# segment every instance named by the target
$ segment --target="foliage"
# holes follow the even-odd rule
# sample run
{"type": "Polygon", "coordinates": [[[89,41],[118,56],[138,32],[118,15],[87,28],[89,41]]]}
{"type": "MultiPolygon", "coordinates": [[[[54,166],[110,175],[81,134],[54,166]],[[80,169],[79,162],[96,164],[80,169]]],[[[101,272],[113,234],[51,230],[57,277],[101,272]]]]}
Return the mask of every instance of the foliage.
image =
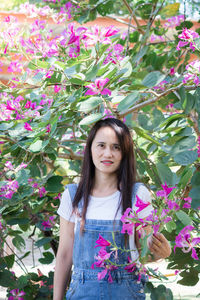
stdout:
{"type": "MultiPolygon", "coordinates": [[[[178,16],[178,10],[173,7],[175,14],[163,23],[161,19],[171,8],[156,0],[135,2],[131,8],[126,1],[122,1],[134,22],[127,25],[127,30],[122,32],[112,27],[108,28],[88,27],[71,23],[63,25],[72,16],[81,23],[95,19],[98,14],[104,15],[112,13],[113,1],[103,1],[91,0],[81,2],[81,7],[77,7],[75,1],[69,2],[58,12],[47,6],[41,8],[31,4],[22,5],[20,10],[33,20],[29,28],[22,29],[14,18],[9,16],[2,21],[1,32],[1,62],[8,65],[8,71],[11,75],[10,83],[2,83],[0,87],[1,97],[0,125],[1,155],[0,212],[1,216],[0,231],[1,245],[5,244],[8,236],[12,237],[12,242],[18,250],[23,249],[25,244],[24,233],[29,231],[36,241],[35,246],[43,248],[43,256],[39,262],[43,264],[51,263],[56,252],[58,243],[58,219],[55,212],[59,204],[59,198],[65,184],[78,178],[80,166],[88,131],[93,122],[108,116],[114,116],[124,121],[132,129],[140,180],[149,185],[154,193],[161,185],[176,186],[170,195],[172,200],[180,206],[176,213],[174,204],[173,220],[164,226],[163,232],[174,247],[179,233],[188,225],[192,225],[193,229],[190,233],[191,242],[199,233],[199,187],[200,177],[199,173],[200,135],[199,39],[198,33],[189,30],[193,24],[178,16]],[[47,18],[52,19],[63,27],[63,31],[58,34],[48,28],[47,18]],[[191,64],[191,54],[196,55],[196,61],[191,64]],[[67,161],[67,168],[63,166],[63,159],[67,161]]],[[[2,254],[0,268],[0,284],[8,288],[8,296],[21,290],[26,293],[23,299],[44,299],[44,294],[51,297],[52,285],[52,272],[47,276],[30,273],[23,264],[23,256],[20,260],[15,253],[8,255],[2,254]],[[14,261],[18,261],[25,275],[18,277],[11,272],[14,261]]],[[[193,258],[190,253],[183,253],[179,247],[169,258],[169,268],[180,271],[180,284],[195,285],[198,280],[199,268],[199,260],[193,258]]],[[[164,294],[172,296],[170,291],[161,285],[156,289],[149,284],[149,291],[154,299],[159,299],[159,291],[164,289],[164,294]]],[[[163,208],[163,199],[157,199],[153,206],[163,208]]],[[[199,245],[195,244],[192,248],[200,256],[199,245]]],[[[31,254],[25,252],[24,257],[31,254]]]]}

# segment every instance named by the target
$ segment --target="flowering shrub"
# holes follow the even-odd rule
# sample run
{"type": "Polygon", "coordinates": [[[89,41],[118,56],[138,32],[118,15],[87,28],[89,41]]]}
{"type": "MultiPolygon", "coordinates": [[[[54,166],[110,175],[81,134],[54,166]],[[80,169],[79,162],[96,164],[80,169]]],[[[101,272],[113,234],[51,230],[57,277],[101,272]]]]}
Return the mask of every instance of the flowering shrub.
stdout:
{"type": "MultiPolygon", "coordinates": [[[[157,232],[162,230],[174,222],[177,218],[182,208],[190,209],[192,200],[190,197],[182,199],[176,198],[173,192],[173,200],[170,199],[171,191],[177,187],[168,187],[166,183],[162,186],[162,190],[160,190],[155,194],[158,198],[153,200],[154,205],[154,209],[150,215],[144,219],[141,219],[137,214],[151,204],[148,202],[143,202],[136,194],[136,200],[135,207],[139,207],[135,212],[131,208],[127,208],[121,219],[123,225],[121,233],[126,233],[131,236],[135,227],[140,239],[140,243],[143,249],[139,256],[133,261],[128,256],[128,261],[123,265],[117,263],[117,258],[119,257],[118,252],[127,252],[127,248],[121,249],[116,245],[113,237],[113,243],[104,239],[99,233],[99,239],[95,242],[98,244],[94,247],[101,247],[97,256],[95,256],[96,261],[91,267],[103,268],[103,271],[98,273],[98,279],[100,280],[105,277],[108,272],[108,281],[112,284],[112,273],[111,271],[123,266],[127,272],[132,272],[136,271],[140,273],[138,279],[139,281],[142,273],[149,276],[149,278],[154,277],[159,278],[160,274],[153,270],[149,267],[145,267],[144,263],[148,262],[148,253],[150,254],[148,247],[148,237],[147,237],[144,229],[149,225],[152,229],[152,233],[156,234],[157,232]],[[112,253],[115,253],[115,257],[114,262],[110,260],[112,253]],[[108,246],[111,251],[109,253],[106,249],[108,246]],[[162,202],[158,200],[161,198],[162,202]]],[[[178,246],[185,253],[192,251],[191,256],[194,260],[199,260],[197,253],[200,247],[200,237],[192,237],[192,232],[197,234],[198,232],[193,225],[186,225],[175,238],[174,252],[178,246]]],[[[130,255],[133,249],[129,249],[130,255]]],[[[181,214],[183,214],[182,210],[181,214]]]]}
{"type": "MultiPolygon", "coordinates": [[[[44,6],[38,6],[28,3],[22,4],[19,11],[27,16],[28,26],[21,26],[16,17],[8,16],[1,20],[0,51],[0,69],[7,68],[8,80],[0,84],[0,162],[1,166],[0,201],[0,227],[1,255],[0,284],[8,289],[8,297],[28,299],[52,298],[52,271],[47,275],[29,272],[23,262],[23,258],[19,259],[15,251],[9,256],[4,249],[8,236],[16,248],[23,251],[25,246],[24,232],[35,239],[35,246],[42,248],[43,255],[40,259],[40,264],[48,264],[52,262],[57,251],[58,239],[58,219],[55,214],[64,185],[78,177],[86,139],[90,125],[96,121],[109,116],[121,119],[129,126],[133,134],[139,176],[141,181],[149,185],[155,195],[153,203],[154,211],[145,221],[137,218],[137,214],[148,204],[137,198],[136,214],[130,209],[126,211],[123,217],[123,232],[131,234],[134,225],[139,230],[145,256],[147,249],[143,229],[146,224],[152,225],[154,232],[162,231],[175,249],[168,260],[168,267],[179,272],[179,283],[186,285],[195,285],[198,281],[199,242],[198,235],[200,198],[199,177],[200,97],[199,78],[200,74],[198,57],[191,61],[189,55],[199,53],[199,33],[193,30],[190,23],[184,22],[177,9],[172,17],[165,22],[164,29],[161,22],[162,12],[159,2],[150,1],[152,10],[150,15],[147,6],[142,7],[146,25],[141,25],[137,16],[135,25],[128,24],[126,31],[110,26],[104,28],[76,23],[72,20],[83,22],[95,19],[97,13],[105,16],[111,12],[114,1],[101,2],[95,1],[95,5],[80,0],[80,8],[72,2],[45,1],[44,6]],[[19,263],[24,273],[22,277],[10,272],[15,261],[19,263]],[[171,26],[176,30],[174,40],[167,40],[165,35],[171,26]],[[56,24],[59,32],[49,26],[49,22],[56,24]],[[157,42],[153,40],[155,36],[160,37],[157,42]],[[54,10],[59,3],[60,10],[54,10]]],[[[101,269],[99,278],[106,276],[112,281],[112,272],[117,266],[109,263],[109,257],[115,257],[117,249],[109,251],[113,246],[110,240],[108,246],[101,236],[98,243],[100,250],[92,267],[101,269]]],[[[134,11],[136,16],[141,15],[141,7],[133,2],[126,12],[134,11]]],[[[129,255],[128,263],[125,267],[129,273],[137,267],[129,255]]],[[[141,265],[139,276],[150,271],[141,265]]],[[[151,286],[147,284],[148,292],[152,292],[151,286]]],[[[25,252],[24,257],[32,254],[25,252]]]]}

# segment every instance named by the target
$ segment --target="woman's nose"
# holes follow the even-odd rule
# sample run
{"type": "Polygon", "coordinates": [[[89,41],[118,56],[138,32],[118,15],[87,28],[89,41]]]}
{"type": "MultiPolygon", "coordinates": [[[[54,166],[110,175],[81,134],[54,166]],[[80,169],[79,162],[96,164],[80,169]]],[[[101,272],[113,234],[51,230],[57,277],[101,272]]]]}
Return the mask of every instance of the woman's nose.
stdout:
{"type": "Polygon", "coordinates": [[[111,157],[112,155],[112,149],[111,151],[110,147],[106,147],[105,150],[104,155],[107,157],[111,157]]]}

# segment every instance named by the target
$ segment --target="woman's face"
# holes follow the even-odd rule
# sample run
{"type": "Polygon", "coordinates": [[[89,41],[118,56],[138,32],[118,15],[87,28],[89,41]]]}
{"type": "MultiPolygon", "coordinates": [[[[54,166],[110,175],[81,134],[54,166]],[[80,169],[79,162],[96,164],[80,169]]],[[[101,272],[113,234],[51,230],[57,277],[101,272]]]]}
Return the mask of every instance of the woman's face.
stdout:
{"type": "Polygon", "coordinates": [[[111,174],[116,172],[120,165],[122,157],[122,154],[117,136],[115,132],[111,127],[107,126],[108,127],[103,127],[98,130],[92,143],[91,149],[92,159],[95,166],[95,171],[98,172],[107,174],[111,174]]]}

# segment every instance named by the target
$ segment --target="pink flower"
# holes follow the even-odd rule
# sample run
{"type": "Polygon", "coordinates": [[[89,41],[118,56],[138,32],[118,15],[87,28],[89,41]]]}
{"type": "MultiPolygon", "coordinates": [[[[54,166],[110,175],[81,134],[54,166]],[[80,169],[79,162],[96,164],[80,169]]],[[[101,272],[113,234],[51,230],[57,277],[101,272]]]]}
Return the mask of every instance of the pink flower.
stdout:
{"type": "Polygon", "coordinates": [[[29,109],[31,106],[32,102],[28,100],[25,105],[24,107],[29,109]]]}
{"type": "Polygon", "coordinates": [[[38,187],[38,183],[34,183],[32,186],[33,188],[37,188],[38,187]]]}
{"type": "Polygon", "coordinates": [[[195,229],[192,225],[189,225],[185,227],[179,232],[178,236],[176,236],[175,242],[176,244],[174,248],[174,252],[177,247],[182,248],[182,251],[185,253],[192,251],[192,253],[191,257],[192,257],[196,260],[198,260],[199,259],[197,255],[196,251],[194,247],[198,244],[200,244],[200,238],[193,238],[191,232],[194,228],[195,229]]]}
{"type": "Polygon", "coordinates": [[[198,157],[200,157],[200,135],[197,140],[197,149],[198,157]]]}
{"type": "Polygon", "coordinates": [[[108,109],[104,109],[104,115],[103,119],[110,118],[115,118],[115,116],[113,116],[112,112],[108,109]]]}
{"type": "Polygon", "coordinates": [[[137,213],[141,211],[146,208],[146,207],[150,205],[150,203],[148,202],[146,203],[142,201],[139,197],[139,196],[136,195],[136,202],[135,206],[139,208],[137,209],[136,213],[137,213]]]}
{"type": "Polygon", "coordinates": [[[18,181],[14,180],[8,180],[6,184],[3,185],[0,189],[0,197],[3,197],[7,199],[12,199],[13,194],[16,192],[19,187],[18,181]]]}
{"type": "Polygon", "coordinates": [[[179,16],[174,16],[166,20],[166,24],[165,22],[164,27],[171,28],[173,28],[180,25],[184,20],[184,15],[177,15],[179,16]]]}
{"type": "Polygon", "coordinates": [[[131,220],[132,217],[133,219],[133,215],[132,210],[131,208],[127,208],[123,215],[122,214],[121,220],[123,223],[121,233],[126,233],[126,232],[130,235],[134,234],[133,233],[133,230],[134,224],[131,220]]]}
{"type": "Polygon", "coordinates": [[[108,78],[102,79],[104,78],[99,78],[95,80],[95,83],[92,83],[86,86],[86,87],[90,89],[86,91],[85,95],[96,95],[100,93],[102,95],[111,95],[111,91],[107,88],[104,88],[104,86],[108,83],[109,79],[108,78]]]}
{"type": "Polygon", "coordinates": [[[44,230],[49,229],[53,227],[55,223],[54,218],[55,220],[55,216],[50,216],[48,220],[47,221],[43,221],[42,224],[44,230]]]}
{"type": "Polygon", "coordinates": [[[13,295],[11,296],[10,297],[9,295],[8,300],[25,300],[23,299],[25,298],[21,297],[25,295],[25,292],[23,291],[19,291],[19,289],[14,289],[9,292],[13,295]]]}
{"type": "Polygon", "coordinates": [[[132,261],[128,256],[128,264],[126,265],[124,269],[129,273],[134,272],[136,268],[136,264],[137,263],[133,262],[132,261]]]}
{"type": "Polygon", "coordinates": [[[5,168],[6,167],[11,170],[15,169],[14,168],[11,162],[7,161],[5,164],[5,168]]]}
{"type": "Polygon", "coordinates": [[[44,196],[46,192],[46,189],[44,187],[40,187],[42,188],[39,188],[39,196],[40,198],[44,196]]]}
{"type": "Polygon", "coordinates": [[[162,90],[163,92],[166,88],[166,84],[167,84],[169,83],[165,80],[164,80],[162,81],[158,84],[158,85],[153,87],[153,89],[158,90],[162,90]]]}
{"type": "Polygon", "coordinates": [[[25,122],[24,124],[24,128],[29,131],[33,131],[32,128],[29,123],[25,122]]]}
{"type": "Polygon", "coordinates": [[[11,62],[10,65],[9,65],[7,70],[9,71],[7,72],[11,72],[15,73],[16,72],[21,73],[23,68],[22,64],[21,64],[17,62],[11,62]]]}
{"type": "Polygon", "coordinates": [[[176,211],[180,209],[180,207],[176,202],[171,200],[167,200],[167,203],[170,210],[171,210],[175,209],[176,211]]]}
{"type": "Polygon", "coordinates": [[[57,85],[55,85],[54,88],[54,92],[57,93],[61,90],[61,86],[57,85]]]}
{"type": "Polygon", "coordinates": [[[165,181],[165,185],[161,185],[163,189],[164,190],[161,190],[156,193],[157,197],[165,197],[166,200],[167,198],[167,197],[171,192],[174,188],[177,188],[175,187],[168,187],[167,183],[165,181]]]}
{"type": "Polygon", "coordinates": [[[98,273],[98,280],[99,280],[103,279],[106,275],[108,272],[108,282],[111,283],[113,282],[112,275],[111,277],[111,272],[109,271],[115,270],[119,267],[112,265],[108,265],[110,266],[105,266],[104,270],[98,273]]]}
{"type": "Polygon", "coordinates": [[[96,240],[97,246],[96,244],[95,248],[98,247],[104,247],[109,246],[112,244],[110,242],[106,240],[99,234],[99,238],[100,239],[96,240]]]}
{"type": "Polygon", "coordinates": [[[184,28],[181,34],[178,35],[179,38],[183,40],[192,40],[199,37],[199,34],[196,32],[186,28],[184,28]]]}
{"type": "Polygon", "coordinates": [[[185,46],[189,44],[190,49],[195,50],[195,41],[193,41],[197,38],[199,38],[199,34],[196,32],[186,28],[184,29],[183,29],[182,33],[179,35],[177,36],[182,40],[184,41],[179,41],[179,42],[176,49],[179,50],[180,50],[180,48],[185,46]]]}
{"type": "Polygon", "coordinates": [[[175,74],[175,70],[174,67],[170,69],[170,75],[174,75],[175,74]]]}
{"type": "Polygon", "coordinates": [[[51,125],[49,123],[46,127],[46,133],[50,133],[51,131],[51,125]]]}
{"type": "Polygon", "coordinates": [[[188,197],[183,199],[185,202],[183,205],[183,208],[189,208],[187,209],[191,208],[192,197],[191,199],[191,197],[188,197]]]}
{"type": "Polygon", "coordinates": [[[155,41],[165,41],[164,37],[162,36],[157,35],[153,34],[150,36],[150,41],[151,43],[155,41]]]}
{"type": "Polygon", "coordinates": [[[115,64],[118,64],[116,63],[123,59],[123,56],[121,55],[124,49],[124,47],[120,44],[116,44],[116,45],[109,47],[106,52],[108,52],[108,54],[104,62],[102,63],[107,64],[109,62],[111,62],[115,64]]]}
{"type": "Polygon", "coordinates": [[[7,49],[9,44],[8,42],[4,50],[4,54],[6,54],[7,53],[7,49]]]}
{"type": "Polygon", "coordinates": [[[14,107],[13,106],[13,102],[12,104],[10,100],[7,100],[7,106],[5,107],[9,110],[14,111],[17,109],[14,107]]]}

